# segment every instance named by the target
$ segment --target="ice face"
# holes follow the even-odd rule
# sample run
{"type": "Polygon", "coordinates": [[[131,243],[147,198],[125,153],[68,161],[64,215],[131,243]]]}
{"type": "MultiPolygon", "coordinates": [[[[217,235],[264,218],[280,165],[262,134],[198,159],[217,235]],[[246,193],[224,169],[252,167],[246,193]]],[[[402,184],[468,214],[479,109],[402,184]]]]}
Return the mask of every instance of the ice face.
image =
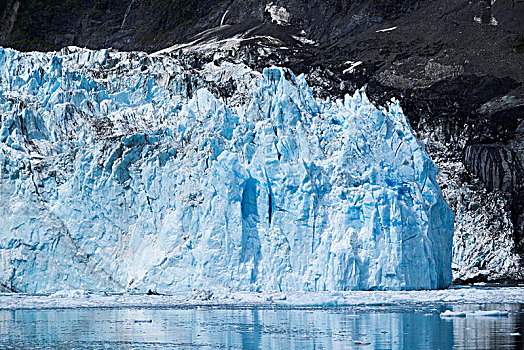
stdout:
{"type": "Polygon", "coordinates": [[[303,76],[294,76],[291,70],[273,67],[260,74],[240,64],[204,65],[190,59],[69,48],[56,53],[24,53],[0,48],[0,284],[2,288],[30,292],[66,289],[157,291],[167,293],[192,289],[216,289],[246,291],[398,290],[443,288],[451,284],[451,260],[453,217],[435,180],[437,170],[414,135],[397,102],[386,109],[376,109],[361,91],[337,101],[315,99],[303,76]]]}

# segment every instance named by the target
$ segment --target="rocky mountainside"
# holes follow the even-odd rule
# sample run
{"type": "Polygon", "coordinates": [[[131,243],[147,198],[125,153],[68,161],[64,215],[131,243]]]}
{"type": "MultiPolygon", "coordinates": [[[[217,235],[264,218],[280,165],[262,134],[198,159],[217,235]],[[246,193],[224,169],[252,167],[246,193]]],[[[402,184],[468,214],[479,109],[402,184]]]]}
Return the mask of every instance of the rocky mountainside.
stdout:
{"type": "MultiPolygon", "coordinates": [[[[259,71],[273,64],[290,67],[297,73],[303,73],[318,97],[336,97],[364,86],[371,100],[382,106],[394,96],[399,100],[416,133],[441,171],[438,180],[455,215],[454,277],[461,281],[522,279],[524,250],[524,42],[524,0],[407,0],[307,1],[283,0],[279,1],[141,0],[64,0],[42,1],[2,0],[0,6],[0,45],[25,50],[56,50],[68,45],[154,52],[168,48],[165,53],[173,56],[184,55],[202,63],[241,62],[259,71]]],[[[217,95],[228,98],[236,88],[234,82],[217,87],[217,95]]]]}

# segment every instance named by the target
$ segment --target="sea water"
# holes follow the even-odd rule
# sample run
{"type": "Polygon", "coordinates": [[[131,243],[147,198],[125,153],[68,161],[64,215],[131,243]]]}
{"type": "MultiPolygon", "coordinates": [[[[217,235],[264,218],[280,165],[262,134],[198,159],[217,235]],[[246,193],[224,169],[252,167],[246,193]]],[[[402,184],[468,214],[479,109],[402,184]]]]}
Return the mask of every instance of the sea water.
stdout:
{"type": "Polygon", "coordinates": [[[524,304],[473,304],[448,306],[441,304],[430,306],[393,306],[337,307],[293,307],[201,306],[161,308],[157,307],[123,308],[85,308],[4,310],[0,311],[0,349],[250,349],[350,349],[354,348],[371,349],[523,349],[524,304]],[[497,317],[441,317],[445,310],[507,310],[507,316],[497,317]]]}

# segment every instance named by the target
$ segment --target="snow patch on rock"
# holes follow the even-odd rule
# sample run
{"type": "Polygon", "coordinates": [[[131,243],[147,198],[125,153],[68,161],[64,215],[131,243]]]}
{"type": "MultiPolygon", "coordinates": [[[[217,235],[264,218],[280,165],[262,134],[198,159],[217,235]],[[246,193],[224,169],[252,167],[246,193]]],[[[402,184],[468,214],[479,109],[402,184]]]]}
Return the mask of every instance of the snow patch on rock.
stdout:
{"type": "Polygon", "coordinates": [[[290,13],[288,12],[286,8],[279,6],[276,5],[272,3],[269,3],[265,8],[265,12],[269,13],[271,17],[272,21],[280,25],[284,25],[289,24],[291,17],[290,13]]]}

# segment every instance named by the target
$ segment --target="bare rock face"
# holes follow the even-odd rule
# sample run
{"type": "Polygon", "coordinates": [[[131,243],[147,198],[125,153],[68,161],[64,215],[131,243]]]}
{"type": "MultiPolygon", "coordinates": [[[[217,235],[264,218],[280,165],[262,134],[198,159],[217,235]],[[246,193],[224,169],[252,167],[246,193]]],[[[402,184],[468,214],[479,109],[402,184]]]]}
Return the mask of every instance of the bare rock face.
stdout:
{"type": "Polygon", "coordinates": [[[491,144],[489,145],[475,144],[467,147],[465,153],[465,164],[468,170],[475,175],[480,178],[485,187],[490,190],[496,190],[504,192],[511,192],[517,189],[523,175],[519,155],[503,145],[491,144]]]}
{"type": "MultiPolygon", "coordinates": [[[[415,132],[440,170],[438,178],[445,198],[455,214],[454,277],[460,281],[523,279],[524,235],[524,194],[523,175],[524,163],[524,2],[519,0],[476,1],[450,0],[365,1],[315,0],[306,2],[294,0],[253,1],[205,0],[181,1],[119,0],[54,1],[8,0],[0,3],[0,45],[26,50],[55,50],[68,45],[154,52],[170,47],[172,56],[179,52],[193,57],[196,63],[243,63],[258,71],[273,64],[291,68],[297,73],[303,73],[317,97],[340,96],[364,86],[373,103],[384,105],[394,96],[399,100],[415,132]]],[[[216,86],[216,93],[225,98],[234,95],[235,84],[216,86]]]]}
{"type": "Polygon", "coordinates": [[[397,18],[419,6],[419,0],[399,1],[377,0],[372,2],[364,0],[345,2],[337,0],[303,2],[296,0],[278,1],[194,0],[186,1],[174,0],[162,1],[140,0],[92,0],[76,1],[54,0],[49,1],[23,0],[7,0],[0,4],[0,12],[4,12],[4,18],[13,20],[0,23],[0,33],[6,33],[0,39],[0,44],[27,50],[42,50],[57,49],[69,45],[85,46],[93,48],[113,47],[118,49],[154,51],[184,41],[201,32],[222,25],[252,24],[250,29],[261,23],[271,23],[303,29],[307,32],[310,39],[320,42],[326,42],[340,39],[363,31],[389,18],[397,18]],[[286,20],[279,20],[279,10],[283,15],[286,20]]]}

